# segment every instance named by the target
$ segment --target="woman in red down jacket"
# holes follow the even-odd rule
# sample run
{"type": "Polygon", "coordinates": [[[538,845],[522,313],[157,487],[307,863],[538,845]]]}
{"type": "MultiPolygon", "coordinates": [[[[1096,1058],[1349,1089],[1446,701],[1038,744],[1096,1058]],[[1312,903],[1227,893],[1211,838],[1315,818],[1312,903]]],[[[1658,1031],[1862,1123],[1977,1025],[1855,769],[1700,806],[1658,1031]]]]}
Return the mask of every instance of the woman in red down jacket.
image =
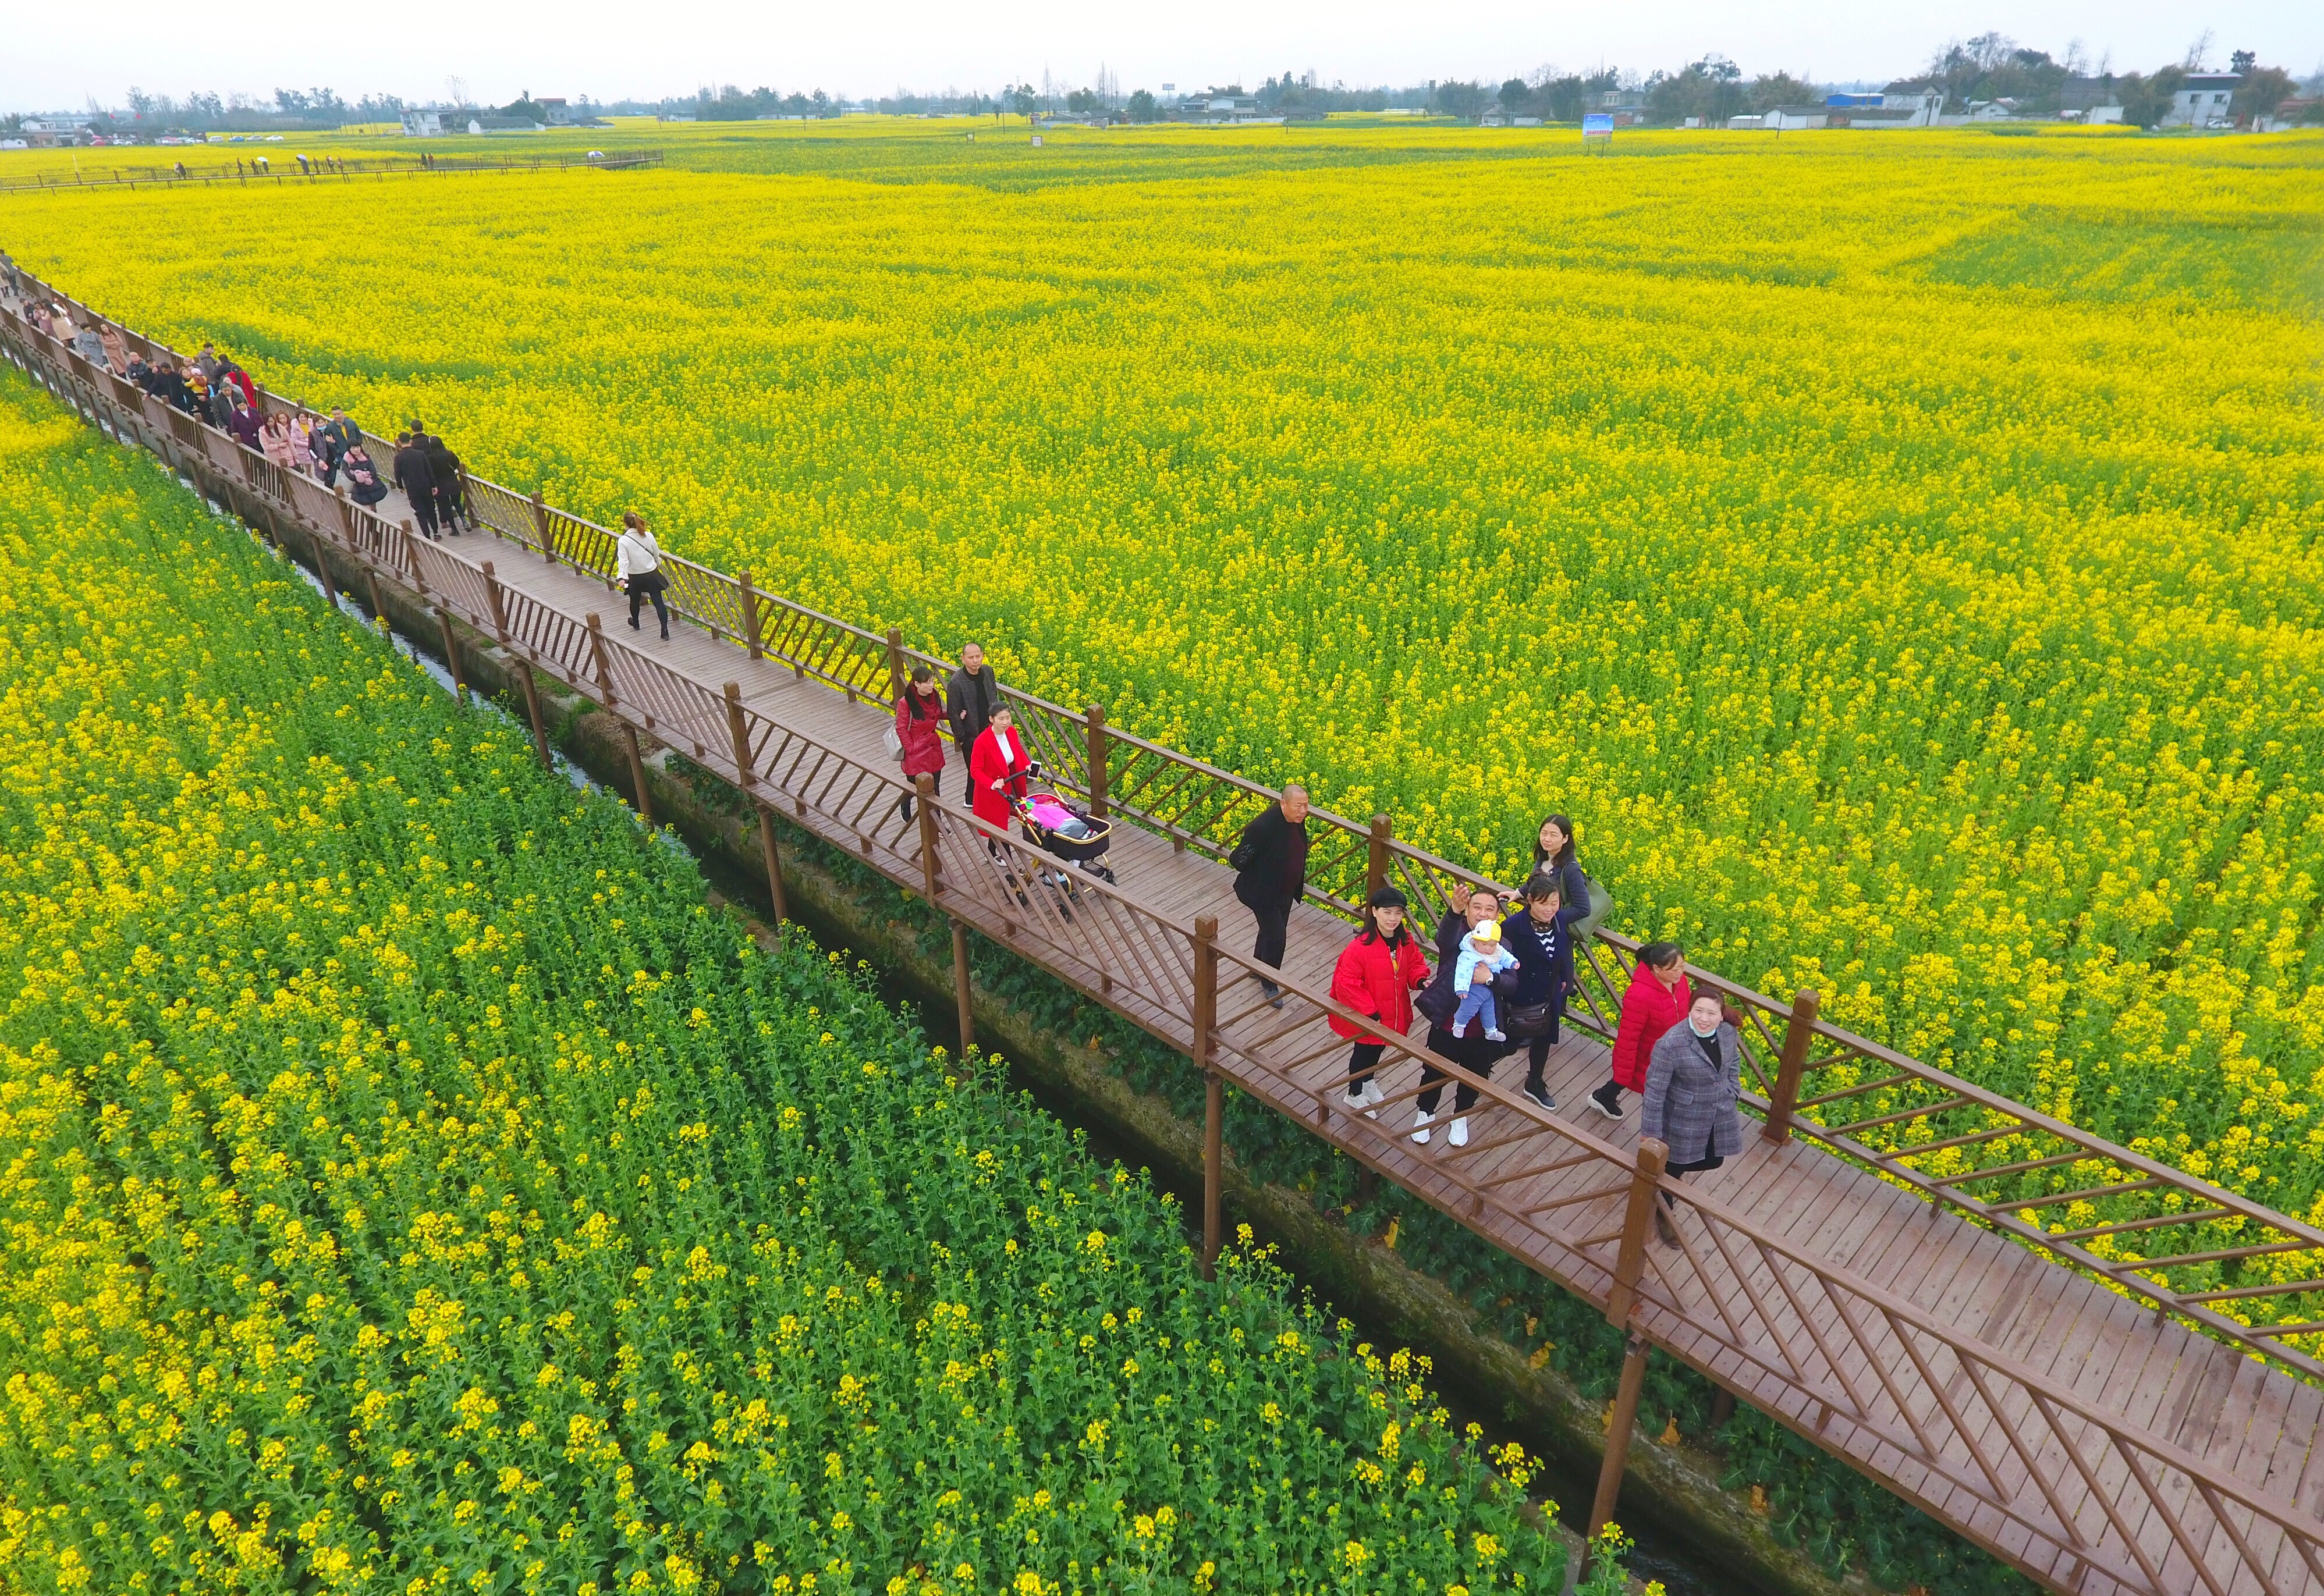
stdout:
{"type": "MultiPolygon", "coordinates": [[[[933,778],[931,792],[939,792],[945,758],[939,729],[945,724],[945,705],[930,668],[925,665],[914,666],[909,683],[896,706],[895,730],[899,746],[901,774],[908,784],[924,773],[933,778]]],[[[908,822],[913,815],[913,794],[907,793],[899,806],[902,818],[908,822]]]]}
{"type": "Polygon", "coordinates": [[[1611,1079],[1590,1095],[1589,1101],[1605,1117],[1618,1121],[1622,1115],[1621,1093],[1625,1090],[1644,1094],[1652,1050],[1664,1035],[1686,1016],[1693,996],[1686,977],[1683,950],[1675,941],[1658,941],[1644,946],[1624,996],[1617,1035],[1613,1045],[1611,1079]]]}
{"type": "MultiPolygon", "coordinates": [[[[1375,890],[1368,901],[1367,925],[1345,946],[1335,965],[1330,995],[1335,1003],[1378,1022],[1381,1030],[1401,1037],[1413,1023],[1412,994],[1428,982],[1431,973],[1417,940],[1404,927],[1406,897],[1396,888],[1384,886],[1375,890]]],[[[1347,1102],[1373,1118],[1386,1094],[1375,1078],[1387,1045],[1364,1029],[1333,1014],[1328,1022],[1335,1033],[1354,1042],[1348,1067],[1347,1102]]]]}
{"type": "MultiPolygon", "coordinates": [[[[1027,795],[1031,762],[1019,736],[1014,730],[1013,713],[1006,708],[996,711],[987,729],[977,738],[971,753],[970,772],[973,812],[978,818],[1005,831],[1011,819],[1010,800],[1027,795]]],[[[988,841],[988,851],[999,850],[988,841]]]]}

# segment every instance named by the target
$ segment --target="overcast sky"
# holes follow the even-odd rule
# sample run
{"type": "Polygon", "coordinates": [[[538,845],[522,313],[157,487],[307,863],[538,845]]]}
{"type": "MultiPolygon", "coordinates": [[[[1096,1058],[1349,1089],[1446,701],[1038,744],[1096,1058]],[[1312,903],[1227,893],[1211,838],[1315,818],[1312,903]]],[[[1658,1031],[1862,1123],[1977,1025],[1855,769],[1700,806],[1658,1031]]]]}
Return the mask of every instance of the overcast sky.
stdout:
{"type": "Polygon", "coordinates": [[[526,89],[543,95],[656,97],[722,82],[872,96],[899,87],[997,89],[1009,80],[1091,82],[1103,66],[1126,90],[1256,81],[1286,69],[1360,86],[1526,74],[1539,66],[1674,68],[1709,50],[1726,54],[1750,73],[1782,69],[1824,81],[1884,78],[1914,69],[1950,38],[1996,30],[2061,57],[2070,42],[2125,70],[2178,60],[2208,27],[2215,66],[2241,47],[2301,75],[2324,62],[2324,5],[2316,0],[2225,0],[2210,6],[2132,0],[1920,0],[1915,5],[1845,0],[1153,0],[1139,7],[1074,0],[1016,0],[1005,5],[950,0],[396,0],[391,5],[246,10],[168,0],[106,0],[97,14],[57,5],[13,6],[0,50],[0,110],[68,109],[123,103],[131,86],[179,96],[197,89],[270,96],[274,87],[332,87],[351,100],[369,91],[433,99],[456,74],[477,102],[503,103],[526,89]]]}

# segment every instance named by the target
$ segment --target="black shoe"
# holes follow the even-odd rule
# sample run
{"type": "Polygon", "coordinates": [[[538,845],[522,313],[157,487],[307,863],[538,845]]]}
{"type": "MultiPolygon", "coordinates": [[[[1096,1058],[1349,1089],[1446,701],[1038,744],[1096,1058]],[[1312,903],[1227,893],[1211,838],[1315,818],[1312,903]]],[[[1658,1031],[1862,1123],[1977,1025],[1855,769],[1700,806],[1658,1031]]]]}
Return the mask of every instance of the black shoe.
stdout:
{"type": "Polygon", "coordinates": [[[1528,1078],[1521,1087],[1522,1094],[1547,1112],[1555,1112],[1558,1104],[1540,1079],[1528,1078]]]}
{"type": "Polygon", "coordinates": [[[1280,1010],[1283,1006],[1283,995],[1280,988],[1271,982],[1261,980],[1260,986],[1263,997],[1269,1007],[1280,1010]]]}
{"type": "Polygon", "coordinates": [[[1608,1119],[1618,1121],[1623,1115],[1619,1105],[1619,1087],[1610,1082],[1587,1096],[1589,1104],[1608,1119]]]}
{"type": "Polygon", "coordinates": [[[637,619],[633,618],[630,619],[629,624],[632,629],[641,629],[640,622],[637,619]]]}
{"type": "Polygon", "coordinates": [[[666,627],[660,630],[660,640],[669,641],[670,634],[666,627]]]}

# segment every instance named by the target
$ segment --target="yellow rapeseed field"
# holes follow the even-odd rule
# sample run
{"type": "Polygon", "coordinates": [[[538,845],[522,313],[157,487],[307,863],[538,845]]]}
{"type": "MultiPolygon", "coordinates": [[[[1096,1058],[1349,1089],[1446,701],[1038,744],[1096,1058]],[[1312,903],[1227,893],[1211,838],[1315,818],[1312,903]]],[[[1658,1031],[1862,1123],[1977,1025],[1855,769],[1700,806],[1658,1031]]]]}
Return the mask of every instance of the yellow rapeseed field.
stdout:
{"type": "Polygon", "coordinates": [[[2283,1207],[2319,1214],[2324,1004],[2315,949],[2324,855],[2319,372],[2324,139],[2011,138],[1983,133],[1631,136],[1590,159],[1570,132],[1348,129],[1052,134],[886,125],[621,133],[684,170],[0,197],[0,244],[91,301],[184,347],[214,337],[276,386],[383,428],[421,412],[477,470],[602,519],[635,506],[675,549],[946,652],[979,637],[1010,678],[1268,779],[1305,775],[1342,812],[1391,811],[1402,835],[1505,873],[1546,810],[1570,812],[1628,929],[1683,937],[1700,961],[1776,990],[1814,983],[1836,1019],[2283,1207]]]}

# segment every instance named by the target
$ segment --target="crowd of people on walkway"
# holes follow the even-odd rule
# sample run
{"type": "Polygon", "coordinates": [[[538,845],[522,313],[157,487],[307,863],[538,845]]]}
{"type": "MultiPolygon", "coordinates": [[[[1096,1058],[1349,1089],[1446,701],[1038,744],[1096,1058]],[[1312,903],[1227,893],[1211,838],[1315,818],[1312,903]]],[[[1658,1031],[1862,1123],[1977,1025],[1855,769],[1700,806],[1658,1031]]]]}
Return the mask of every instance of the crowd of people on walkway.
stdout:
{"type": "Polygon", "coordinates": [[[327,416],[270,407],[246,369],[208,340],[191,359],[177,362],[132,350],[119,327],[78,323],[69,307],[21,295],[21,277],[0,254],[0,293],[37,332],[72,349],[97,369],[126,381],[166,405],[232,436],[273,465],[335,489],[344,481],[349,499],[369,509],[381,504],[395,488],[407,493],[417,528],[432,540],[475,528],[466,503],[465,466],[445,441],[415,417],[398,434],[389,467],[383,472],[368,450],[364,431],[340,407],[327,416]]]}
{"type": "MultiPolygon", "coordinates": [[[[1523,1051],[1528,1067],[1520,1091],[1547,1113],[1558,1110],[1545,1075],[1575,986],[1575,951],[1609,907],[1579,861],[1576,825],[1561,812],[1539,822],[1526,882],[1511,894],[1479,886],[1447,909],[1427,945],[1407,922],[1408,899],[1395,886],[1371,892],[1361,924],[1339,954],[1331,985],[1332,1000],[1393,1036],[1426,1023],[1425,1048],[1459,1067],[1445,1140],[1456,1149],[1470,1143],[1469,1114],[1499,1062],[1523,1051]]],[[[1613,1122],[1627,1117],[1626,1095],[1637,1098],[1641,1133],[1666,1142],[1674,1176],[1712,1169],[1740,1152],[1740,1037],[1721,997],[1691,988],[1680,944],[1664,940],[1643,947],[1623,997],[1609,1078],[1585,1096],[1586,1108],[1613,1122]]],[[[940,795],[948,761],[942,733],[948,731],[963,775],[963,803],[987,823],[1004,830],[1037,769],[982,647],[971,642],[940,692],[933,670],[917,665],[896,707],[891,748],[908,783],[925,775],[940,795]]],[[[1279,970],[1286,951],[1291,914],[1307,893],[1309,793],[1294,783],[1245,828],[1227,860],[1235,872],[1234,894],[1255,919],[1254,960],[1279,970]]],[[[1345,1091],[1350,1107],[1375,1117],[1388,1096],[1378,1078],[1389,1044],[1366,1026],[1333,1015],[1332,1028],[1351,1043],[1345,1091]]],[[[1409,1139],[1425,1146],[1439,1133],[1445,1073],[1425,1062],[1409,1139]]],[[[1262,999],[1281,1008],[1281,986],[1262,978],[1262,999]]],[[[908,820],[914,811],[908,795],[899,808],[908,820]]]]}

